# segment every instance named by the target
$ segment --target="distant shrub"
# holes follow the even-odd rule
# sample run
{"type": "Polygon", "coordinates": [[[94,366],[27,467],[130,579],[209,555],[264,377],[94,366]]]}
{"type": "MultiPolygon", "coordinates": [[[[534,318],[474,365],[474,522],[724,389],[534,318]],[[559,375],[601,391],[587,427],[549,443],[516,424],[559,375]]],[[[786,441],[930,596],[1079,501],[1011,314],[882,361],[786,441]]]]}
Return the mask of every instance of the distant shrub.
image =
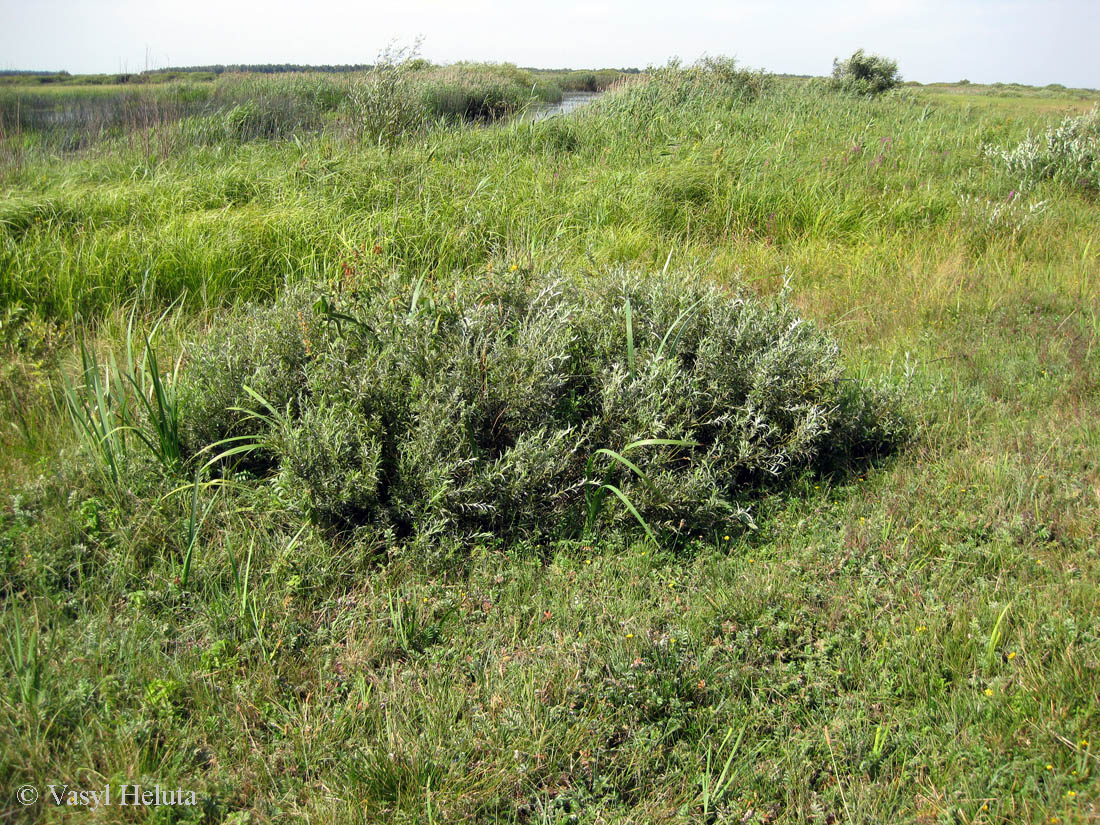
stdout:
{"type": "Polygon", "coordinates": [[[418,69],[419,65],[415,46],[411,49],[388,49],[382,53],[374,66],[363,77],[354,79],[349,86],[346,104],[354,137],[391,147],[404,135],[422,127],[425,121],[425,113],[413,89],[411,77],[418,69]]]}
{"type": "Polygon", "coordinates": [[[185,104],[198,104],[205,103],[211,98],[212,90],[211,86],[202,86],[191,83],[181,83],[170,85],[169,99],[175,102],[185,104]]]}
{"type": "Polygon", "coordinates": [[[835,58],[833,65],[832,82],[835,89],[854,94],[873,96],[897,87],[901,82],[896,61],[877,55],[868,55],[861,48],[844,61],[835,58]]]}
{"type": "Polygon", "coordinates": [[[261,434],[286,484],[317,520],[339,530],[366,527],[393,536],[513,537],[577,534],[598,524],[637,526],[637,519],[671,537],[695,530],[728,529],[756,489],[807,469],[824,470],[896,449],[907,429],[887,394],[844,376],[836,342],[799,316],[782,297],[767,301],[678,278],[659,276],[540,282],[516,275],[432,290],[385,281],[334,308],[329,298],[314,315],[309,295],[297,291],[229,328],[192,352],[182,391],[190,449],[242,432],[261,434]],[[249,417],[233,407],[259,408],[268,418],[249,417]],[[260,406],[246,387],[267,398],[260,406]]]}
{"type": "Polygon", "coordinates": [[[1100,111],[1095,106],[1091,111],[1077,116],[1067,116],[1060,125],[1049,127],[1044,135],[1034,135],[1029,132],[1025,140],[1012,149],[1004,149],[992,146],[986,148],[986,155],[1003,164],[1009,171],[1021,175],[1025,183],[1033,183],[1043,179],[1052,179],[1094,192],[1100,191],[1100,111]]]}
{"type": "Polygon", "coordinates": [[[551,80],[539,79],[534,82],[531,88],[533,97],[538,101],[546,103],[560,103],[563,99],[563,89],[559,84],[551,80]]]}
{"type": "Polygon", "coordinates": [[[583,91],[594,92],[598,90],[597,83],[597,79],[595,74],[590,72],[582,72],[575,78],[570,78],[573,82],[575,91],[583,91]]]}
{"type": "Polygon", "coordinates": [[[321,111],[313,104],[290,95],[270,95],[228,104],[223,108],[191,117],[182,119],[180,124],[182,132],[189,141],[210,145],[226,142],[244,142],[260,139],[276,139],[286,137],[296,132],[320,130],[322,123],[321,111]]]}
{"type": "Polygon", "coordinates": [[[743,102],[757,99],[772,83],[772,77],[761,71],[754,71],[738,67],[734,58],[723,56],[705,56],[695,63],[678,71],[672,70],[667,80],[677,79],[680,84],[693,92],[693,96],[713,94],[743,102]]]}
{"type": "Polygon", "coordinates": [[[514,113],[533,99],[561,99],[560,89],[544,85],[540,88],[531,74],[510,64],[457,64],[446,67],[434,67],[412,56],[416,52],[392,51],[384,54],[367,75],[353,81],[348,88],[346,107],[353,132],[357,137],[393,147],[404,135],[416,133],[437,122],[490,122],[514,113]]]}
{"type": "Polygon", "coordinates": [[[250,100],[237,105],[223,113],[226,134],[229,139],[248,140],[256,138],[273,138],[289,134],[302,124],[302,116],[292,102],[278,99],[268,100],[250,100]]]}
{"type": "Polygon", "coordinates": [[[654,129],[670,109],[698,105],[726,108],[751,103],[772,86],[772,75],[739,68],[731,57],[706,57],[686,67],[675,59],[660,67],[649,67],[642,78],[625,83],[599,100],[592,110],[606,112],[633,131],[654,129]]]}
{"type": "Polygon", "coordinates": [[[472,122],[491,122],[517,111],[537,94],[537,87],[530,75],[505,64],[501,65],[461,65],[436,71],[418,82],[419,96],[427,117],[437,120],[472,122]]]}
{"type": "Polygon", "coordinates": [[[347,92],[345,84],[337,83],[333,78],[320,74],[297,75],[289,84],[296,95],[319,111],[324,112],[336,111],[346,98],[347,92]]]}
{"type": "Polygon", "coordinates": [[[554,81],[563,91],[577,92],[603,92],[620,80],[625,75],[623,71],[611,69],[602,69],[594,71],[571,71],[550,74],[554,81]]]}

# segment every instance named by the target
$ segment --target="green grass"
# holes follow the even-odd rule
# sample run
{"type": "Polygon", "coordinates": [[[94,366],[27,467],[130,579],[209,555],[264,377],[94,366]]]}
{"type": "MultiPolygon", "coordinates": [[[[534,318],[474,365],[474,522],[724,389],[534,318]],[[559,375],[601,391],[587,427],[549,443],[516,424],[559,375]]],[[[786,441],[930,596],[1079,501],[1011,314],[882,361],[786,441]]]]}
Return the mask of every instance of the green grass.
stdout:
{"type": "MultiPolygon", "coordinates": [[[[0,152],[0,422],[0,634],[0,811],[12,821],[119,821],[119,808],[89,813],[13,802],[19,785],[134,783],[195,790],[197,809],[130,809],[132,822],[736,822],[1087,823],[1100,817],[1100,530],[1100,352],[1095,197],[1051,180],[1027,188],[984,155],[984,144],[1007,147],[1093,102],[1074,91],[908,89],[870,102],[832,96],[793,80],[747,90],[720,73],[661,70],[564,118],[483,126],[436,123],[381,147],[329,126],[271,138],[205,138],[178,128],[161,139],[125,132],[64,154],[8,134],[0,152]],[[158,362],[130,370],[152,407],[132,406],[133,425],[171,424],[173,366],[188,344],[298,283],[322,285],[333,294],[393,277],[441,290],[507,270],[604,276],[620,268],[671,272],[772,296],[786,280],[799,311],[838,337],[850,375],[903,385],[918,417],[918,440],[902,454],[850,477],[802,475],[754,500],[751,521],[694,537],[678,548],[656,545],[627,513],[618,532],[552,541],[410,544],[324,530],[293,506],[301,491],[255,467],[196,484],[193,465],[175,469],[132,436],[116,480],[107,477],[65,408],[63,386],[83,387],[81,341],[101,371],[112,355],[125,372],[128,329],[136,359],[156,321],[172,305],[152,342],[158,362]],[[998,210],[1014,189],[1022,206],[1046,202],[1034,215],[998,210]]],[[[641,309],[615,320],[614,334],[641,346],[641,309]]]]}

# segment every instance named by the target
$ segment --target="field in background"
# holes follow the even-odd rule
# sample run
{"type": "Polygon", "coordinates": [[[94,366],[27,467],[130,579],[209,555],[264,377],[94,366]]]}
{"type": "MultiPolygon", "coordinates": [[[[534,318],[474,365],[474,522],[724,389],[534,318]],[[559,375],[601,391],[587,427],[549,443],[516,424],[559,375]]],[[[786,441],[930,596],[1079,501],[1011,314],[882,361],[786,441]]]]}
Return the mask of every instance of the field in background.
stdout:
{"type": "MultiPolygon", "coordinates": [[[[16,786],[60,781],[87,788],[126,782],[196,790],[199,808],[137,811],[135,821],[280,822],[1090,822],[1100,818],[1100,463],[1100,329],[1096,194],[1061,182],[1026,183],[985,154],[1096,104],[1095,91],[932,85],[867,100],[840,96],[812,83],[742,74],[718,62],[632,77],[574,115],[533,123],[509,116],[536,99],[553,100],[571,81],[500,67],[404,69],[357,86],[351,75],[234,76],[131,93],[129,87],[0,88],[0,421],[1,690],[0,811],[30,821],[116,821],[116,811],[21,810],[11,799],[16,786]],[[100,367],[139,358],[150,333],[167,386],[187,343],[238,322],[245,310],[304,282],[334,292],[391,276],[430,296],[497,272],[607,276],[622,270],[674,273],[771,296],[786,282],[801,313],[838,337],[850,376],[882,379],[905,392],[919,428],[906,452],[852,476],[806,475],[751,500],[751,519],[670,549],[626,528],[589,540],[384,547],[321,529],[286,504],[296,492],[247,473],[233,486],[197,488],[135,447],[117,482],[66,412],[66,390],[109,408],[81,367],[81,344],[100,367]],[[65,114],[59,123],[20,121],[30,96],[65,114]]],[[[108,420],[90,443],[115,444],[108,420]]]]}
{"type": "Polygon", "coordinates": [[[0,141],[9,157],[6,167],[30,148],[71,150],[125,137],[131,149],[136,135],[141,135],[143,153],[149,154],[151,134],[156,133],[162,155],[175,146],[228,139],[275,138],[345,128],[360,134],[364,125],[388,117],[399,131],[408,131],[414,120],[426,122],[448,121],[485,122],[511,115],[533,104],[560,102],[565,91],[601,91],[626,76],[617,70],[551,72],[521,69],[509,64],[459,64],[443,67],[395,54],[373,69],[338,73],[306,72],[168,72],[137,75],[56,77],[0,76],[0,141]],[[389,100],[384,106],[371,96],[384,87],[389,100]]]}

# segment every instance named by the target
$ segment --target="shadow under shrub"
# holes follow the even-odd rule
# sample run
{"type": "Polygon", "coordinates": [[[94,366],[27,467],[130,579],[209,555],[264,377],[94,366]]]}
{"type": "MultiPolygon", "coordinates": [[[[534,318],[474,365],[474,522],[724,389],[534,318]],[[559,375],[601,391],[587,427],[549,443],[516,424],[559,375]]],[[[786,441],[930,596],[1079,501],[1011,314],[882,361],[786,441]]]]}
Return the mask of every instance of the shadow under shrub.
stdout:
{"type": "Polygon", "coordinates": [[[219,439],[246,433],[261,434],[286,485],[315,519],[338,530],[368,526],[399,537],[509,538],[576,535],[599,526],[637,527],[636,518],[616,495],[593,512],[593,496],[610,483],[629,500],[652,530],[668,535],[728,528],[759,489],[807,470],[829,470],[894,450],[905,441],[908,427],[891,392],[846,378],[833,338],[800,317],[782,295],[768,301],[677,277],[625,275],[540,283],[518,274],[431,289],[385,280],[352,296],[319,298],[299,290],[248,316],[194,349],[182,392],[188,446],[194,451],[219,439]],[[278,414],[264,421],[231,408],[259,406],[246,387],[261,395],[278,414]]]}

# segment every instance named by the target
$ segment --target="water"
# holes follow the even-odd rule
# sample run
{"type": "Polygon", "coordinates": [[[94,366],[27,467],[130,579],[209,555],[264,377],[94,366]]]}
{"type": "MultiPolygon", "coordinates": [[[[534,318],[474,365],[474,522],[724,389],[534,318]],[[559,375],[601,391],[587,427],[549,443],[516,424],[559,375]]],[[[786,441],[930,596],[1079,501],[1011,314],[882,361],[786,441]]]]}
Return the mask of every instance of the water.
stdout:
{"type": "Polygon", "coordinates": [[[561,102],[556,104],[543,104],[530,108],[527,118],[537,122],[558,115],[565,115],[589,103],[598,96],[600,92],[565,92],[561,102]]]}

